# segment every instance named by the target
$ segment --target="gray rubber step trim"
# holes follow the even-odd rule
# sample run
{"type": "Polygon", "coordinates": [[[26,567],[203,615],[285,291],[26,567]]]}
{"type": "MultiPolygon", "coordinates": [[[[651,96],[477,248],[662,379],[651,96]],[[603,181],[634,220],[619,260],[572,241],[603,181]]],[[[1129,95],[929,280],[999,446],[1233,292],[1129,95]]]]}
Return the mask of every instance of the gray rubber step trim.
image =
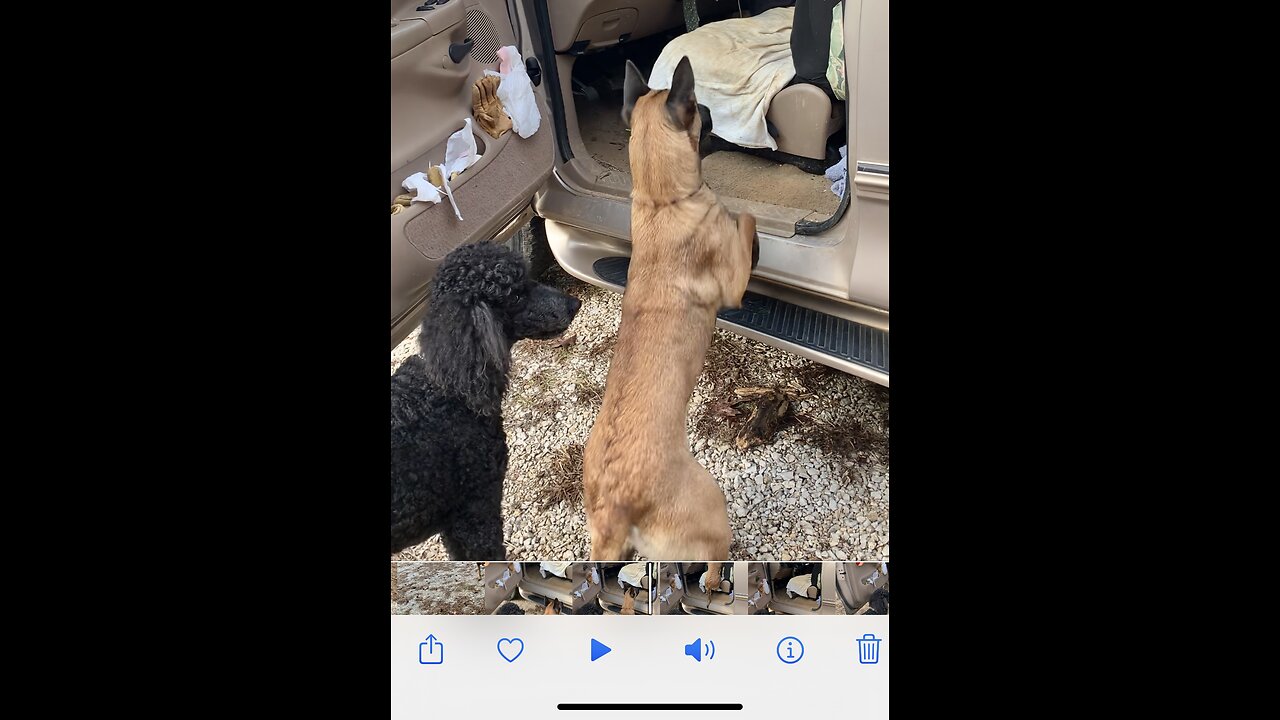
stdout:
{"type": "MultiPolygon", "coordinates": [[[[889,337],[887,332],[749,291],[744,294],[742,309],[721,309],[717,316],[723,320],[881,372],[889,375],[889,337]]],[[[622,256],[600,258],[593,265],[593,270],[601,280],[625,287],[630,258],[622,256]]]]}

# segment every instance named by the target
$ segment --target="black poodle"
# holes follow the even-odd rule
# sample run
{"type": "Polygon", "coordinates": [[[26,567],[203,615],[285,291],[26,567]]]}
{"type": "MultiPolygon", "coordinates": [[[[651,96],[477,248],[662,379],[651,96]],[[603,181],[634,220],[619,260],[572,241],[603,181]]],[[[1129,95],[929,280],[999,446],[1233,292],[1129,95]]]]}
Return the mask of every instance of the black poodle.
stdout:
{"type": "Polygon", "coordinates": [[[494,614],[499,615],[526,615],[525,611],[519,606],[514,603],[508,601],[499,606],[494,614]]]}
{"type": "Polygon", "coordinates": [[[507,451],[500,404],[507,386],[512,344],[523,338],[548,339],[565,331],[581,305],[577,299],[530,279],[525,258],[502,245],[484,242],[458,247],[443,260],[434,277],[419,340],[419,353],[407,359],[391,378],[391,553],[440,533],[449,556],[455,560],[501,560],[505,558],[501,506],[507,451]]]}

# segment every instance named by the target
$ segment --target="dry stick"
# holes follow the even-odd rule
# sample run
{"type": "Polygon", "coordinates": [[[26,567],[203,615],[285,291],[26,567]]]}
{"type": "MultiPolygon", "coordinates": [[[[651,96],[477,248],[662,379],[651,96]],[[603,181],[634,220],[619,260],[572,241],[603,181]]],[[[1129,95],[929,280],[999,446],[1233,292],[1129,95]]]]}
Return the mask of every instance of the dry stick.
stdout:
{"type": "MultiPolygon", "coordinates": [[[[799,391],[792,394],[787,392],[790,402],[797,403],[801,400],[811,398],[812,394],[805,389],[792,384],[785,386],[788,390],[799,391]]],[[[796,420],[804,419],[815,424],[822,424],[831,431],[835,431],[835,426],[805,412],[792,414],[796,420]]],[[[793,545],[800,530],[798,523],[793,523],[792,527],[784,541],[793,545]]],[[[763,498],[748,508],[748,517],[753,516],[756,510],[766,503],[769,498],[763,498]]],[[[838,507],[836,520],[842,520],[844,515],[838,507]]],[[[849,442],[850,446],[855,447],[850,439],[849,442]]],[[[773,548],[777,550],[776,543],[773,548]]],[[[783,555],[779,551],[777,555],[783,555]]]]}

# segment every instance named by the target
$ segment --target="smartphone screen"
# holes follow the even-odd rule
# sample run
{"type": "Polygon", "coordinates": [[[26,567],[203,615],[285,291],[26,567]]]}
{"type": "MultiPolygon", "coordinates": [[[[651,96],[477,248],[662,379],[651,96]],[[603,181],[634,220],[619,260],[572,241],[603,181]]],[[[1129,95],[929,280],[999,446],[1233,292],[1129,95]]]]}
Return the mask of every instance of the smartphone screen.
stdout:
{"type": "Polygon", "coordinates": [[[888,0],[766,0],[611,3],[565,0],[394,0],[391,30],[391,690],[393,719],[520,716],[537,718],[636,710],[671,716],[887,718],[889,702],[889,485],[888,0]]]}
{"type": "Polygon", "coordinates": [[[401,562],[392,563],[391,646],[393,718],[446,717],[464,713],[516,711],[539,718],[584,711],[649,710],[674,717],[726,713],[745,717],[832,710],[846,717],[888,717],[888,563],[652,562],[401,562]],[[797,693],[778,692],[779,687],[796,688],[797,693]]]}

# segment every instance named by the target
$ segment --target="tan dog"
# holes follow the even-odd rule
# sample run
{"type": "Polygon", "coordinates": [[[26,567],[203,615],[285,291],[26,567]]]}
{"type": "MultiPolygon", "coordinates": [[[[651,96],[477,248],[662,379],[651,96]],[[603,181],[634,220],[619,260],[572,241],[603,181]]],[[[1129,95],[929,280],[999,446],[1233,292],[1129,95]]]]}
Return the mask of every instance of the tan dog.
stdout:
{"type": "Polygon", "coordinates": [[[735,219],[703,182],[698,150],[702,123],[694,95],[694,77],[687,57],[675,69],[670,90],[650,91],[636,66],[627,62],[622,118],[631,128],[630,155],[633,183],[631,214],[632,255],[618,334],[603,401],[584,452],[584,502],[591,532],[591,560],[627,560],[633,548],[648,558],[680,559],[709,558],[727,559],[731,539],[724,495],[714,478],[692,456],[686,431],[689,396],[701,372],[719,307],[739,307],[758,252],[754,218],[746,213],[735,219]]]}
{"type": "Polygon", "coordinates": [[[635,615],[635,602],[637,590],[629,589],[624,592],[622,607],[621,606],[620,614],[624,615],[635,615]]]}
{"type": "Polygon", "coordinates": [[[708,596],[713,592],[721,591],[721,572],[723,563],[717,562],[708,562],[705,574],[705,591],[708,596]]]}
{"type": "Polygon", "coordinates": [[[561,601],[557,599],[550,599],[545,606],[543,615],[557,615],[561,614],[561,601]]]}

